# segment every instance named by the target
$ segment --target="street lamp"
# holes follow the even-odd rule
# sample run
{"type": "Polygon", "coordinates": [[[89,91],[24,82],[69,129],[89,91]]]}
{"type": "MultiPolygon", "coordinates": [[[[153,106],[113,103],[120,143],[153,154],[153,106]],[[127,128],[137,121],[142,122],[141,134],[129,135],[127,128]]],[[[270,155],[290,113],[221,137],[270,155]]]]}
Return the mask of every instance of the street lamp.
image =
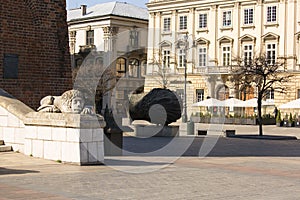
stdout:
{"type": "Polygon", "coordinates": [[[189,46],[189,41],[188,43],[189,36],[187,32],[182,39],[178,40],[176,44],[176,48],[178,49],[182,49],[184,52],[184,59],[183,63],[184,67],[184,90],[183,105],[182,122],[186,123],[188,118],[187,115],[187,53],[189,49],[195,47],[195,44],[193,40],[193,45],[190,47],[189,46]]]}

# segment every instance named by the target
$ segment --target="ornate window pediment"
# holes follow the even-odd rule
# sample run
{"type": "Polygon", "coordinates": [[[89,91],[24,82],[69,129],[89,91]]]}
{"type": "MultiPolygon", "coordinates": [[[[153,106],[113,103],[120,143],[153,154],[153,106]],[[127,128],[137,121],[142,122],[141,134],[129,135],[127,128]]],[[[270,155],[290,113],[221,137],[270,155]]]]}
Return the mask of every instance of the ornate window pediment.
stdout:
{"type": "Polygon", "coordinates": [[[210,43],[210,41],[204,38],[201,37],[197,39],[196,42],[197,44],[204,45],[209,45],[210,43]]]}
{"type": "Polygon", "coordinates": [[[172,43],[168,41],[165,40],[159,43],[160,48],[161,47],[171,47],[172,45],[172,43]]]}
{"type": "Polygon", "coordinates": [[[238,39],[242,42],[254,42],[255,44],[256,39],[257,38],[248,34],[246,34],[242,36],[238,39]]]}
{"type": "Polygon", "coordinates": [[[280,36],[274,33],[268,32],[270,33],[266,33],[266,34],[262,36],[262,38],[264,42],[268,40],[276,40],[278,43],[280,36]]]}
{"type": "Polygon", "coordinates": [[[224,36],[220,38],[219,37],[218,41],[220,44],[223,43],[228,43],[232,44],[234,40],[234,39],[227,36],[224,36]]]}

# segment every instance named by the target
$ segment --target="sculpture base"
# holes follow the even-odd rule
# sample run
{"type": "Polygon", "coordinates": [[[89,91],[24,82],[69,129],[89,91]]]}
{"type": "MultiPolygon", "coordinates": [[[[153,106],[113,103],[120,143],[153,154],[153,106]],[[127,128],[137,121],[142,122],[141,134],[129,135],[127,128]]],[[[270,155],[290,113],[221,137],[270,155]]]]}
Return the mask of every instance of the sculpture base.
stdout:
{"type": "Polygon", "coordinates": [[[179,126],[162,126],[150,125],[146,126],[140,125],[136,125],[135,128],[135,136],[138,137],[146,138],[151,137],[175,137],[179,135],[179,126]]]}

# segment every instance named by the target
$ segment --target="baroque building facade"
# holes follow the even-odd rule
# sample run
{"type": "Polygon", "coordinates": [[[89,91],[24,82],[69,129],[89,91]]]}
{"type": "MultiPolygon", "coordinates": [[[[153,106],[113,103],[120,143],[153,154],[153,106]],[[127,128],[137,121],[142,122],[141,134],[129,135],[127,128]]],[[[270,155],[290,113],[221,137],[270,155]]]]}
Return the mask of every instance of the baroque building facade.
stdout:
{"type": "Polygon", "coordinates": [[[284,70],[294,75],[293,79],[288,84],[289,88],[287,94],[283,95],[270,90],[266,98],[269,105],[277,106],[300,97],[300,42],[300,2],[284,0],[237,0],[214,1],[208,0],[196,0],[192,1],[172,0],[165,1],[159,0],[150,0],[147,5],[149,13],[148,64],[145,90],[149,92],[151,88],[160,86],[162,70],[169,88],[176,91],[182,96],[184,88],[184,74],[186,74],[186,92],[188,116],[200,109],[191,106],[192,104],[210,97],[222,100],[232,97],[243,99],[249,99],[257,96],[256,88],[251,88],[246,93],[242,93],[234,87],[234,83],[228,79],[232,68],[235,64],[235,57],[250,58],[260,53],[266,54],[274,62],[281,59],[285,61],[284,70]],[[183,64],[186,58],[186,66],[183,64]],[[180,47],[182,42],[184,47],[180,47]]]}
{"type": "Polygon", "coordinates": [[[115,87],[102,98],[98,103],[98,107],[103,110],[106,106],[121,114],[125,114],[128,101],[128,95],[138,88],[144,86],[144,78],[147,62],[147,53],[148,15],[147,9],[142,8],[123,2],[108,2],[89,7],[83,5],[79,8],[68,10],[69,44],[73,69],[79,68],[87,64],[93,65],[97,65],[108,68],[114,72],[114,81],[115,87]]]}

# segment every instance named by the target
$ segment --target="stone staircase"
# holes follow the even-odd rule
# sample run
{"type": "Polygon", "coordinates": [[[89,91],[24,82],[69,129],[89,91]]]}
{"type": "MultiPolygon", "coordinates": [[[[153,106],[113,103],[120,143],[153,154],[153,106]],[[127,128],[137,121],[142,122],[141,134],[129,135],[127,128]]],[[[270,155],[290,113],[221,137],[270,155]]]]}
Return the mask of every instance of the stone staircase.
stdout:
{"type": "Polygon", "coordinates": [[[10,146],[5,145],[3,140],[0,140],[0,152],[3,152],[12,151],[12,147],[10,146]]]}

